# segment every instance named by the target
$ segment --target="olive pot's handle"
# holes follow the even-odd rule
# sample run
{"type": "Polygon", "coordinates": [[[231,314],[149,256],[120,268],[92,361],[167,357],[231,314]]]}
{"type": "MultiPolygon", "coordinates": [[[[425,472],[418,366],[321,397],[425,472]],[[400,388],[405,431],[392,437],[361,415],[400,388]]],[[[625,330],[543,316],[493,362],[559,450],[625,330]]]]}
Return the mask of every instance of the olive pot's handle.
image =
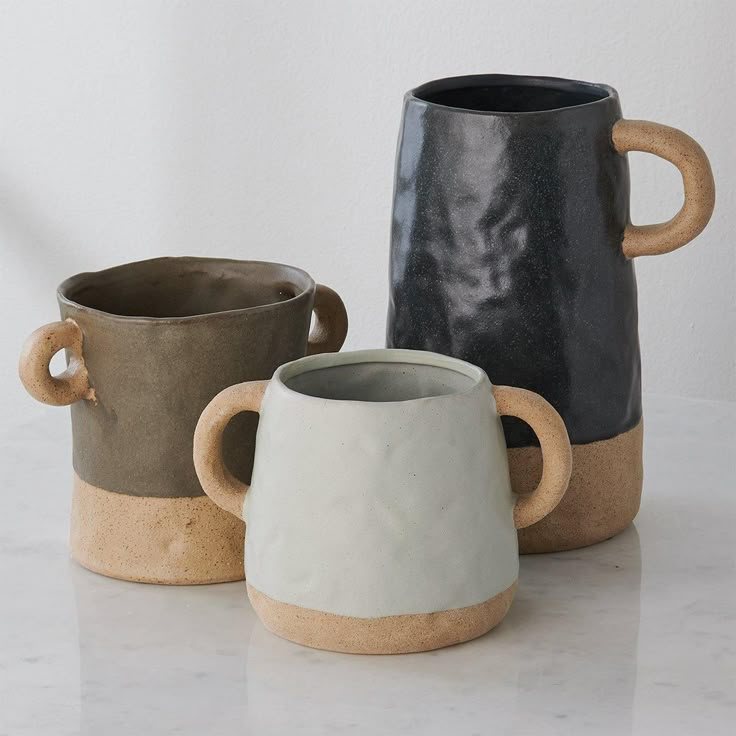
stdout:
{"type": "Polygon", "coordinates": [[[668,222],[641,226],[629,224],[625,228],[622,247],[625,256],[629,258],[645,255],[657,255],[667,253],[683,246],[695,238],[706,226],[713,212],[715,201],[715,184],[708,158],[699,144],[684,132],[661,124],[638,120],[620,120],[613,126],[612,141],[617,153],[624,154],[630,151],[648,152],[661,157],[676,165],[682,177],[684,189],[684,203],[679,212],[668,222]]]}
{"type": "Polygon", "coordinates": [[[243,520],[243,505],[249,486],[235,478],[225,466],[223,455],[223,433],[230,420],[236,415],[244,411],[259,412],[263,395],[270,381],[252,381],[231,386],[218,393],[210,402],[201,414],[196,427],[193,444],[193,459],[197,475],[204,491],[217,505],[239,518],[243,520]]]}
{"type": "Polygon", "coordinates": [[[537,487],[531,494],[522,496],[517,499],[514,509],[514,522],[517,529],[529,526],[539,521],[550,513],[559,503],[567,489],[572,469],[572,453],[567,431],[562,419],[555,409],[538,394],[524,389],[505,386],[493,386],[492,391],[495,399],[497,414],[517,417],[531,426],[540,441],[543,460],[542,477],[537,487]]]}
{"type": "Polygon", "coordinates": [[[307,355],[329,352],[339,352],[346,338],[348,327],[348,317],[343,301],[335,291],[326,286],[318,284],[316,288],[313,308],[316,318],[314,327],[308,338],[307,355]]]}
{"type": "Polygon", "coordinates": [[[90,386],[88,373],[83,356],[83,333],[78,324],[71,318],[45,325],[34,331],[24,343],[19,360],[19,376],[28,393],[42,403],[57,406],[66,406],[83,399],[95,401],[95,390],[90,386]],[[64,348],[71,353],[67,369],[57,377],[50,374],[50,362],[53,356],[64,348]]]}

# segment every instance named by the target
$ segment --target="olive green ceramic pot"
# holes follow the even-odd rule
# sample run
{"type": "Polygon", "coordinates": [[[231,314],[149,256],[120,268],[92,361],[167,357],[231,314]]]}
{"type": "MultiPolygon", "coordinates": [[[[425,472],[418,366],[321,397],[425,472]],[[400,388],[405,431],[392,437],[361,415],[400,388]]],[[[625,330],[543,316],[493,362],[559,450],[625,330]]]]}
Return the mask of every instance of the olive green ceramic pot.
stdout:
{"type": "MultiPolygon", "coordinates": [[[[279,365],[308,354],[339,350],[347,333],[347,316],[339,296],[298,268],[271,263],[188,257],[155,259],[74,276],[61,283],[57,293],[62,320],[41,327],[28,338],[20,359],[20,377],[31,395],[45,404],[72,406],[74,489],[71,526],[71,555],[86,568],[113,577],[151,583],[192,584],[243,579],[244,524],[212,504],[199,485],[192,459],[192,439],[199,414],[218,392],[236,382],[269,379],[279,365]],[[48,369],[52,355],[65,348],[69,368],[54,378],[48,369]],[[313,310],[317,318],[311,336],[309,330],[313,310]]],[[[250,478],[257,420],[247,414],[232,423],[225,438],[225,458],[232,471],[246,483],[250,478]]]]}

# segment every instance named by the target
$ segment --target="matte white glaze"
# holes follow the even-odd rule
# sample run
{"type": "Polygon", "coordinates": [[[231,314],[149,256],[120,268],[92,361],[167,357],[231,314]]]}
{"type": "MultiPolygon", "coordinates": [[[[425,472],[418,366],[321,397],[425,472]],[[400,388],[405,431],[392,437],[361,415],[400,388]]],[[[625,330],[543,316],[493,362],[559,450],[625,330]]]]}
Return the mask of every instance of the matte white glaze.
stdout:
{"type": "Polygon", "coordinates": [[[318,398],[294,392],[283,383],[294,370],[293,363],[278,369],[262,402],[252,483],[245,500],[247,577],[251,585],[277,601],[348,616],[369,617],[439,611],[481,603],[509,587],[518,577],[518,553],[504,437],[487,376],[474,366],[435,354],[400,351],[364,351],[348,354],[325,354],[299,360],[299,369],[371,360],[416,362],[418,358],[430,365],[458,368],[471,378],[466,391],[416,400],[376,403],[318,398]]]}

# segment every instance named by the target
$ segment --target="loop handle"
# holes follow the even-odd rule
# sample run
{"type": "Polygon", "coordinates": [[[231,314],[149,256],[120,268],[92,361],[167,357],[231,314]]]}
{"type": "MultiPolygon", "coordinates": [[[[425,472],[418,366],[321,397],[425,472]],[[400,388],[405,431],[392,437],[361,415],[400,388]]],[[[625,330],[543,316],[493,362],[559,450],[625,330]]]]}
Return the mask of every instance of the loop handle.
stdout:
{"type": "Polygon", "coordinates": [[[543,458],[543,469],[541,479],[537,487],[531,494],[518,497],[514,509],[514,522],[517,529],[529,526],[539,521],[550,513],[559,503],[567,489],[572,469],[572,453],[567,431],[562,419],[555,409],[538,394],[524,389],[505,386],[492,386],[498,414],[514,416],[529,424],[539,439],[543,458]]]}
{"type": "Polygon", "coordinates": [[[194,435],[193,456],[196,473],[204,491],[217,505],[239,518],[243,520],[243,505],[249,486],[235,478],[226,467],[223,458],[223,434],[226,426],[233,417],[243,411],[258,412],[269,381],[252,381],[231,386],[218,393],[205,408],[198,421],[194,435]]]}
{"type": "Polygon", "coordinates": [[[684,132],[661,124],[638,120],[620,120],[613,126],[612,141],[618,153],[625,154],[630,151],[647,152],[668,160],[678,168],[682,177],[684,189],[684,203],[679,212],[668,222],[641,226],[629,224],[625,228],[622,247],[625,256],[631,258],[646,255],[657,255],[670,252],[690,242],[705,228],[712,214],[715,203],[715,185],[709,161],[701,146],[684,132]]]}
{"type": "Polygon", "coordinates": [[[24,343],[19,362],[19,376],[28,393],[42,403],[57,406],[69,405],[82,399],[95,401],[95,390],[90,386],[88,373],[83,356],[83,333],[78,324],[71,318],[64,321],[54,322],[43,326],[34,331],[24,343]],[[71,353],[66,370],[57,377],[50,374],[50,363],[53,356],[64,348],[71,353]]]}
{"type": "Polygon", "coordinates": [[[316,318],[315,325],[309,337],[307,349],[307,355],[329,352],[339,352],[346,338],[348,327],[348,317],[343,301],[335,291],[325,285],[317,284],[316,289],[313,308],[316,318]]]}

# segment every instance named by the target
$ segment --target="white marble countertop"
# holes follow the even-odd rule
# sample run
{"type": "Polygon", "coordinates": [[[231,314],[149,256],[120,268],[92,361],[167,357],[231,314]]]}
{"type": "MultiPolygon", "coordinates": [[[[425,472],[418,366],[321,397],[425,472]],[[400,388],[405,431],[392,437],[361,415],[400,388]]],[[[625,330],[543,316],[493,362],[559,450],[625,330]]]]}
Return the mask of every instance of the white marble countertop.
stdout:
{"type": "Polygon", "coordinates": [[[243,583],[184,588],[139,585],[107,579],[80,568],[68,558],[67,541],[71,478],[68,410],[42,408],[6,421],[1,437],[4,487],[0,502],[0,735],[158,736],[164,734],[401,734],[442,735],[500,734],[731,735],[736,728],[736,405],[650,396],[645,403],[645,483],[643,503],[636,525],[614,540],[575,552],[522,558],[519,594],[506,620],[492,633],[474,642],[427,654],[381,657],[352,656],[315,651],[276,638],[263,629],[250,608],[243,583]]]}

